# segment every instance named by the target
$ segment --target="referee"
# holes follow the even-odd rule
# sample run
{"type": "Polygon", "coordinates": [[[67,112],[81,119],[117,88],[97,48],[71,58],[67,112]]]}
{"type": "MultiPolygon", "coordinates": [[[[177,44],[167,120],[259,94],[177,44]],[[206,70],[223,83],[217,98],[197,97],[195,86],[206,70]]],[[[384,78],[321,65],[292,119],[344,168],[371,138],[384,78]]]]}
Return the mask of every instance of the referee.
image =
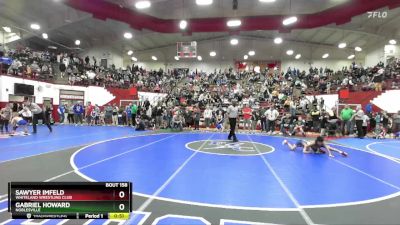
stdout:
{"type": "Polygon", "coordinates": [[[39,119],[42,119],[44,125],[45,124],[46,124],[50,132],[52,132],[52,128],[49,123],[49,122],[46,118],[45,113],[40,106],[39,107],[36,103],[32,103],[29,99],[30,98],[25,97],[25,105],[32,113],[33,119],[32,117],[33,130],[33,134],[37,133],[37,124],[39,119]]]}
{"type": "Polygon", "coordinates": [[[230,134],[229,132],[228,140],[232,140],[233,137],[233,142],[238,142],[238,140],[235,134],[235,131],[238,114],[238,109],[239,111],[237,104],[237,100],[233,100],[231,105],[228,107],[227,112],[229,120],[230,126],[230,134]]]}

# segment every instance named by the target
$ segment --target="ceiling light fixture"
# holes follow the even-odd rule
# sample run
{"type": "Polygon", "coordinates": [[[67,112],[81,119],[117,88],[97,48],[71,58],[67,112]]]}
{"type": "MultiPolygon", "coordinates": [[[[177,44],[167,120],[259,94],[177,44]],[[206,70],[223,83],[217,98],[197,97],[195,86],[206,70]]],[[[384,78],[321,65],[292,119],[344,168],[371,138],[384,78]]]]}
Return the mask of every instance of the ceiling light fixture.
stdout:
{"type": "Polygon", "coordinates": [[[127,53],[128,55],[132,55],[133,53],[132,49],[131,51],[130,49],[127,53]]]}
{"type": "Polygon", "coordinates": [[[324,57],[324,59],[329,57],[329,55],[330,54],[326,53],[322,56],[323,59],[324,57]]]}
{"type": "Polygon", "coordinates": [[[48,39],[48,34],[46,33],[42,33],[42,37],[45,39],[48,39]]]}
{"type": "Polygon", "coordinates": [[[186,29],[187,25],[188,24],[186,20],[181,20],[179,24],[180,29],[182,30],[186,29]]]}
{"type": "Polygon", "coordinates": [[[281,44],[283,42],[282,38],[278,37],[274,39],[274,43],[277,44],[281,44]]]}
{"type": "Polygon", "coordinates": [[[152,60],[157,61],[158,60],[156,56],[152,56],[152,58],[151,56],[152,60]]]}
{"type": "Polygon", "coordinates": [[[389,44],[394,45],[398,44],[397,43],[397,41],[393,39],[389,41],[389,44]]]}
{"type": "Polygon", "coordinates": [[[295,59],[300,59],[302,55],[301,54],[297,54],[295,57],[295,59]]]}
{"type": "Polygon", "coordinates": [[[131,59],[131,60],[136,62],[137,61],[139,60],[137,58],[132,56],[131,59]]]}
{"type": "Polygon", "coordinates": [[[348,59],[352,59],[356,57],[355,56],[353,53],[352,55],[348,56],[348,59]]]}
{"type": "Polygon", "coordinates": [[[360,52],[362,51],[362,48],[357,46],[356,48],[355,46],[355,51],[360,52]]]}
{"type": "Polygon", "coordinates": [[[235,38],[233,39],[231,39],[230,42],[231,45],[237,45],[239,42],[239,40],[235,38]]]}
{"type": "Polygon", "coordinates": [[[8,33],[12,32],[11,31],[11,28],[9,27],[3,27],[3,30],[8,33]]]}
{"type": "Polygon", "coordinates": [[[202,61],[202,56],[197,56],[198,61],[202,61]]]}
{"type": "Polygon", "coordinates": [[[199,5],[203,6],[206,5],[211,5],[213,2],[213,0],[196,0],[196,4],[199,5]]]}
{"type": "Polygon", "coordinates": [[[76,40],[75,43],[75,45],[80,45],[81,44],[80,40],[76,40]]]}
{"type": "Polygon", "coordinates": [[[227,26],[230,27],[237,27],[241,25],[241,20],[238,19],[235,19],[227,21],[227,26]]]}
{"type": "Polygon", "coordinates": [[[215,57],[216,56],[216,52],[214,51],[212,51],[208,54],[212,57],[215,57]]]}
{"type": "Polygon", "coordinates": [[[246,60],[248,59],[248,55],[244,55],[243,59],[244,57],[244,60],[246,60]]]}
{"type": "Polygon", "coordinates": [[[276,1],[277,0],[259,0],[259,2],[266,3],[272,3],[276,1]]]}
{"type": "Polygon", "coordinates": [[[38,24],[31,24],[30,27],[31,29],[38,30],[40,29],[40,25],[38,24]]]}
{"type": "Polygon", "coordinates": [[[287,50],[286,54],[289,55],[293,55],[294,53],[294,51],[292,50],[287,50]]]}
{"type": "Polygon", "coordinates": [[[179,61],[180,57],[179,59],[179,56],[175,56],[174,59],[177,61],[179,61]]]}
{"type": "Polygon", "coordinates": [[[132,33],[128,32],[125,32],[123,36],[125,37],[123,38],[130,39],[133,37],[132,33]]]}
{"type": "Polygon", "coordinates": [[[298,18],[295,16],[291,16],[293,17],[289,17],[283,20],[282,23],[283,25],[287,26],[292,24],[298,21],[298,18]]]}
{"type": "Polygon", "coordinates": [[[343,42],[344,43],[340,43],[338,46],[338,48],[342,48],[341,49],[346,47],[347,45],[347,44],[343,42]]]}
{"type": "Polygon", "coordinates": [[[149,1],[138,1],[137,3],[136,1],[135,7],[138,9],[145,9],[150,7],[151,6],[151,2],[149,1]]]}
{"type": "Polygon", "coordinates": [[[255,55],[255,51],[253,50],[252,50],[248,52],[249,57],[250,56],[254,56],[255,55]]]}

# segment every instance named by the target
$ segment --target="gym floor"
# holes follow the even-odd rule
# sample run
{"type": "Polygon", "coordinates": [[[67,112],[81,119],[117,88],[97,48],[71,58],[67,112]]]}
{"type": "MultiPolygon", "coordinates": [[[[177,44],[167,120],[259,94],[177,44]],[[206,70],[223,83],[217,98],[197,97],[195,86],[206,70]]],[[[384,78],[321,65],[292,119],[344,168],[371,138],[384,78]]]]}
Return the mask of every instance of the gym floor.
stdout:
{"type": "MultiPolygon", "coordinates": [[[[1,136],[0,173],[0,224],[124,224],[124,221],[101,220],[11,220],[7,210],[7,183],[11,181],[129,181],[133,182],[133,199],[135,213],[125,224],[314,224],[400,224],[400,140],[383,140],[346,138],[329,141],[332,146],[349,153],[347,158],[337,154],[334,159],[324,155],[304,155],[301,150],[291,151],[281,144],[285,137],[256,134],[237,134],[240,142],[233,144],[226,140],[227,133],[205,132],[162,133],[146,132],[135,132],[132,128],[120,127],[106,127],[72,126],[54,126],[54,133],[49,133],[46,127],[39,126],[39,132],[35,135],[12,137],[1,136]]],[[[289,142],[294,143],[299,139],[288,138],[289,142]]]]}

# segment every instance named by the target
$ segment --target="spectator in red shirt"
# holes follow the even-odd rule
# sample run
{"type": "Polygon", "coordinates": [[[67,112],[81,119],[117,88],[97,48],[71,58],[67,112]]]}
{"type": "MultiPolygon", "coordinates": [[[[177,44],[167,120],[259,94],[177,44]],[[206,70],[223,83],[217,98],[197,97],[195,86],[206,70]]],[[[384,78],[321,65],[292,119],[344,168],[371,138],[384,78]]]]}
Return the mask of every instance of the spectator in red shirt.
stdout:
{"type": "Polygon", "coordinates": [[[86,121],[88,125],[91,124],[92,117],[91,114],[94,109],[94,107],[91,103],[90,100],[87,104],[85,111],[85,115],[86,121]]]}
{"type": "Polygon", "coordinates": [[[249,130],[250,132],[251,126],[251,121],[252,113],[252,109],[248,106],[250,105],[246,104],[245,105],[242,110],[244,124],[243,127],[245,130],[249,130]]]}

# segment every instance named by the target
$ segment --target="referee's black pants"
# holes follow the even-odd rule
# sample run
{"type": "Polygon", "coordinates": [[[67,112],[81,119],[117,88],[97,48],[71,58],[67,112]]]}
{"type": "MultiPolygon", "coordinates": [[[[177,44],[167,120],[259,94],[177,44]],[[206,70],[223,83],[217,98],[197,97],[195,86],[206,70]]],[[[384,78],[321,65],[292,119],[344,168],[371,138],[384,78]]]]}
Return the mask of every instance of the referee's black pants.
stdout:
{"type": "Polygon", "coordinates": [[[362,125],[363,124],[363,120],[355,120],[356,124],[358,138],[363,138],[365,136],[362,125]]]}
{"type": "Polygon", "coordinates": [[[44,125],[45,124],[46,124],[50,132],[52,132],[52,129],[48,120],[47,120],[45,115],[44,112],[40,112],[42,113],[34,114],[33,113],[33,118],[32,122],[33,126],[33,133],[36,133],[37,131],[37,124],[39,119],[42,119],[44,125]]]}
{"type": "Polygon", "coordinates": [[[230,141],[232,137],[234,141],[236,141],[237,139],[237,138],[235,134],[236,122],[236,118],[229,118],[230,128],[230,132],[228,138],[230,141]]]}
{"type": "Polygon", "coordinates": [[[265,131],[268,132],[267,129],[267,125],[266,127],[267,122],[265,117],[263,118],[261,118],[261,131],[265,131]]]}

